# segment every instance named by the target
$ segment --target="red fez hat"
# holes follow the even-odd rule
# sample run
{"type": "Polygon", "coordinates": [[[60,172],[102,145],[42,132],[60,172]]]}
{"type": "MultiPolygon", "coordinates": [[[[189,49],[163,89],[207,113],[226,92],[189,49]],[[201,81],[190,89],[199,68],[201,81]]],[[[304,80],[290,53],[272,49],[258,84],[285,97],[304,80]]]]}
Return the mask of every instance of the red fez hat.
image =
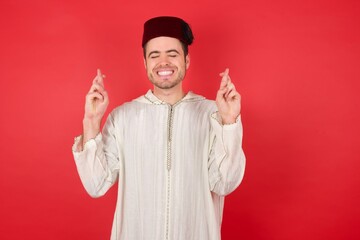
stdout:
{"type": "Polygon", "coordinates": [[[149,20],[145,22],[142,43],[142,48],[150,40],[154,38],[163,36],[168,37],[176,38],[182,42],[187,45],[191,45],[193,41],[193,35],[190,27],[185,21],[181,19],[176,17],[166,16],[159,16],[161,17],[156,17],[149,20]]]}

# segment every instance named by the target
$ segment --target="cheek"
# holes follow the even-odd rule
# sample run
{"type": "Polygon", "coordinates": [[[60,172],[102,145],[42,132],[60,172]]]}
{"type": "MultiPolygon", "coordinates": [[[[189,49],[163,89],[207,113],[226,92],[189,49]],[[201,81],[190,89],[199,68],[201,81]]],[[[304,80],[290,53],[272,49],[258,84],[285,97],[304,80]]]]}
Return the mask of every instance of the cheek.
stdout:
{"type": "Polygon", "coordinates": [[[151,66],[149,62],[146,62],[145,67],[145,68],[147,72],[151,71],[152,67],[151,69],[151,66]]]}
{"type": "Polygon", "coordinates": [[[174,60],[175,61],[171,61],[171,64],[174,66],[176,66],[181,69],[186,67],[186,63],[184,61],[174,60]]]}
{"type": "Polygon", "coordinates": [[[152,71],[152,68],[153,70],[156,65],[156,63],[155,62],[150,60],[150,62],[148,59],[146,66],[147,71],[152,71]]]}

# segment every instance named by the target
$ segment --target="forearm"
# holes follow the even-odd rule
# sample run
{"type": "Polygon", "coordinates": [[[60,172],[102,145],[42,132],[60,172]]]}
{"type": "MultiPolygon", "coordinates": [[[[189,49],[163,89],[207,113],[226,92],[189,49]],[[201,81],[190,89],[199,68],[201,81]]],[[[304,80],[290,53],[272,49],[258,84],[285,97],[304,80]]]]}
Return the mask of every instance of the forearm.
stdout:
{"type": "Polygon", "coordinates": [[[211,190],[219,195],[227,195],[236,189],[241,182],[244,174],[245,166],[245,156],[242,147],[242,127],[240,117],[238,117],[237,122],[229,125],[221,125],[218,121],[219,119],[213,122],[215,136],[215,140],[212,147],[212,153],[210,157],[209,175],[210,177],[210,186],[211,190]]]}
{"type": "Polygon", "coordinates": [[[100,126],[101,120],[84,118],[83,121],[83,132],[81,140],[81,145],[83,150],[85,143],[92,139],[96,139],[95,138],[100,132],[100,126]]]}
{"type": "Polygon", "coordinates": [[[108,189],[112,186],[115,180],[114,170],[110,166],[108,162],[104,153],[104,147],[102,141],[102,135],[100,134],[95,137],[96,138],[88,140],[86,143],[83,150],[79,152],[75,151],[74,152],[74,148],[79,145],[81,140],[81,136],[75,139],[75,142],[73,147],[73,154],[77,169],[79,175],[84,187],[90,196],[95,197],[99,197],[105,194],[108,189]]]}
{"type": "Polygon", "coordinates": [[[94,125],[87,125],[87,121],[84,121],[84,134],[88,137],[80,136],[76,138],[73,148],[73,153],[78,172],[85,188],[91,197],[98,197],[103,195],[115,182],[118,176],[119,164],[117,144],[114,133],[115,132],[113,116],[109,116],[106,122],[102,133],[95,128],[101,124],[93,126],[94,125]],[[84,142],[83,148],[80,151],[76,151],[81,147],[84,142]]]}

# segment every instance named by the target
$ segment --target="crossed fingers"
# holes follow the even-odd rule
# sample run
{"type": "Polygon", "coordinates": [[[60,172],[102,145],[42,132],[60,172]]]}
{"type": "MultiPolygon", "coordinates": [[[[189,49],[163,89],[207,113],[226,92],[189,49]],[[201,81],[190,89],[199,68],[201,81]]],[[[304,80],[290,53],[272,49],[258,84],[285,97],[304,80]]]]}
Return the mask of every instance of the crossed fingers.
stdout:
{"type": "Polygon", "coordinates": [[[100,99],[100,100],[104,100],[104,96],[106,93],[106,91],[104,87],[104,83],[103,80],[105,77],[106,76],[101,73],[100,69],[97,70],[97,75],[94,79],[91,87],[88,93],[88,97],[93,100],[100,99]]]}
{"type": "Polygon", "coordinates": [[[229,70],[227,67],[224,72],[220,73],[221,78],[222,77],[220,85],[219,94],[222,95],[225,100],[230,100],[235,98],[240,94],[238,94],[234,85],[231,80],[230,76],[229,75],[229,70]]]}

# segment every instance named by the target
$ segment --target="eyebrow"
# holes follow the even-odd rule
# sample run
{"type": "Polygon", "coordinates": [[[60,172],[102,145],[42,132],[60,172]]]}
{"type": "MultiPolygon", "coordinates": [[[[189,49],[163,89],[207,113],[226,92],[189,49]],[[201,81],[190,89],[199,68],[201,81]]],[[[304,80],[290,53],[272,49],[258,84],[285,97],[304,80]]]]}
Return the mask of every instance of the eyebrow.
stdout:
{"type": "MultiPolygon", "coordinates": [[[[171,50],[167,50],[166,53],[174,53],[174,52],[178,54],[181,54],[175,49],[169,49],[171,50]]],[[[156,54],[160,54],[160,51],[154,50],[156,51],[151,51],[148,55],[149,58],[151,56],[149,55],[156,54]]]]}

